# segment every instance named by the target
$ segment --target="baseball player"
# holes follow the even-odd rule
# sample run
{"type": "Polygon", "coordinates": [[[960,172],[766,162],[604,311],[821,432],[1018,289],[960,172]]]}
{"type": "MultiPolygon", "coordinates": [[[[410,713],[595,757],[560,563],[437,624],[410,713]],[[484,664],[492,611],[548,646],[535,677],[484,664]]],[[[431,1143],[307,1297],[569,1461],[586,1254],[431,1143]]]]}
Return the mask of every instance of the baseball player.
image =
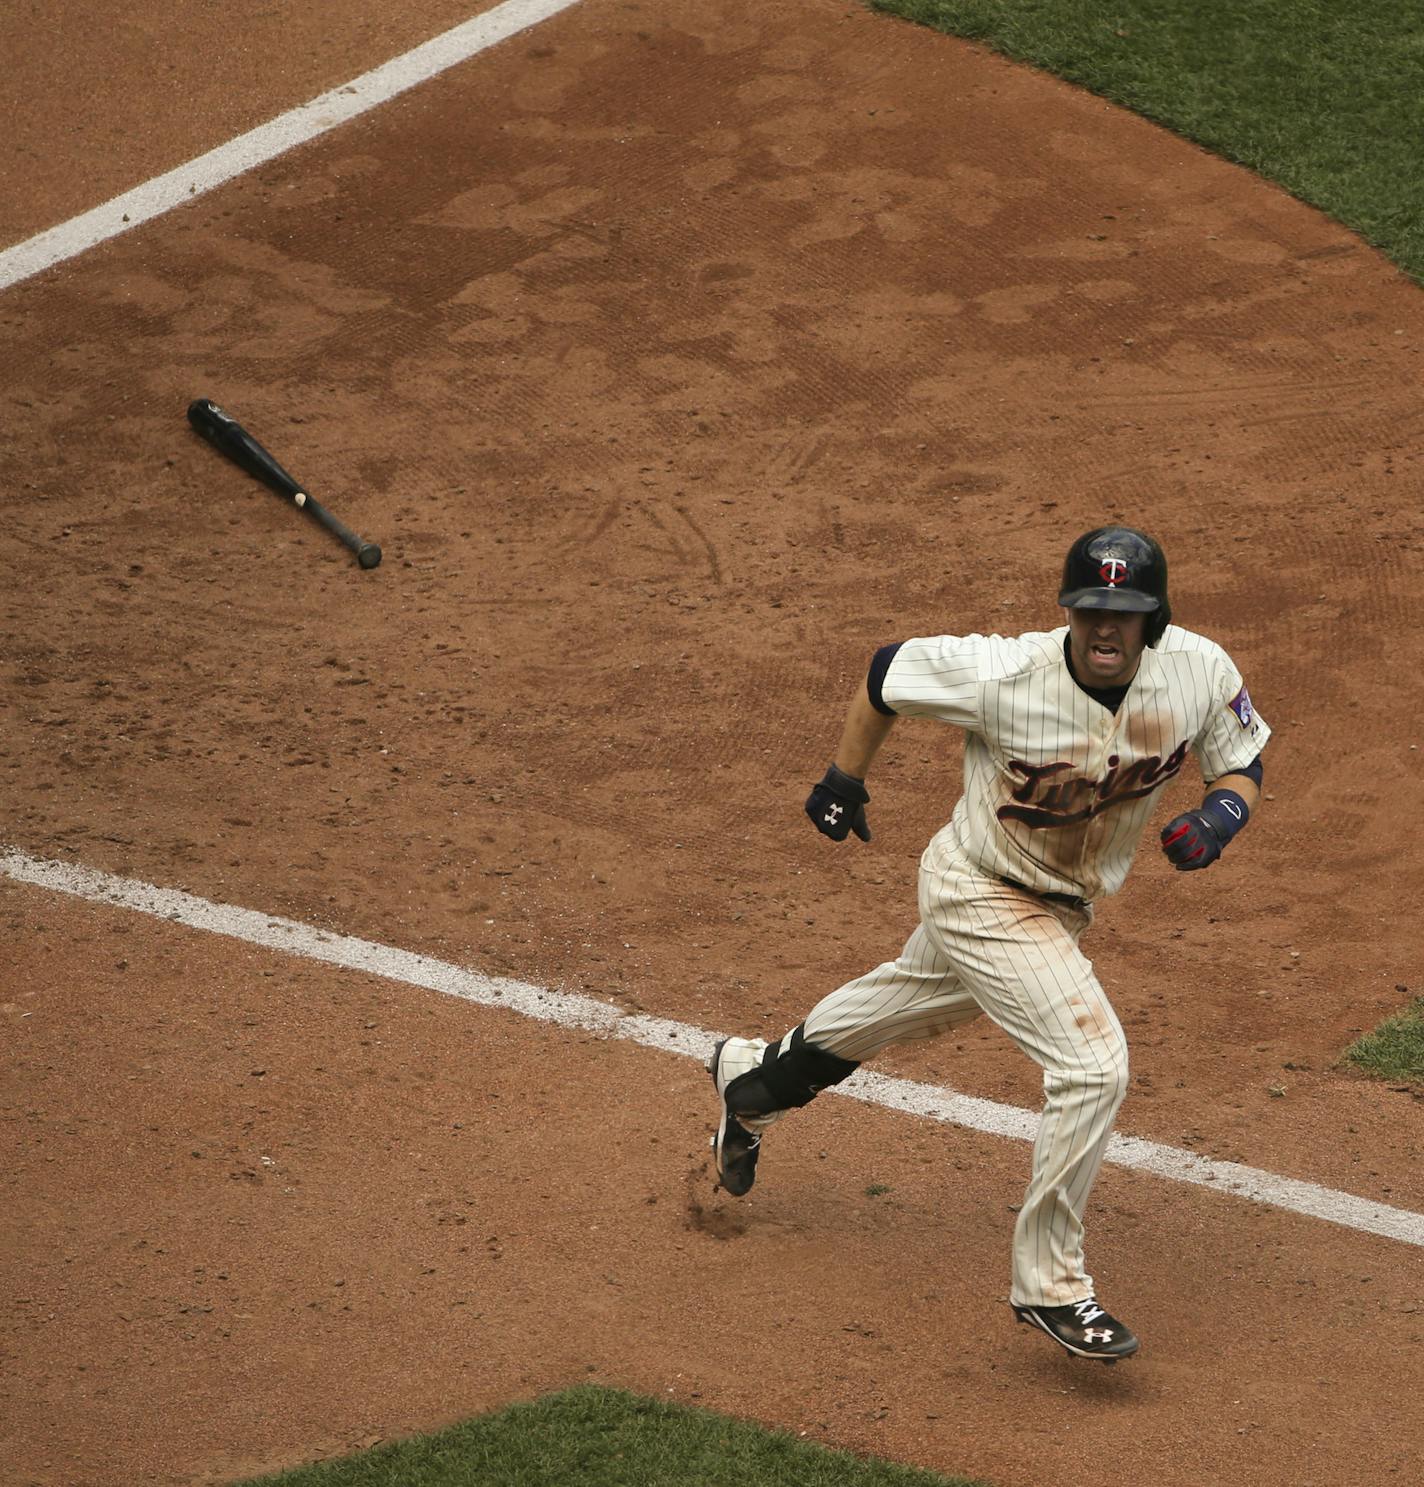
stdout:
{"type": "Polygon", "coordinates": [[[922,637],[880,648],[851,703],[834,761],[805,804],[815,828],[833,840],[870,839],[864,776],[898,717],[929,717],[965,731],[963,795],[920,859],[918,924],[898,956],[830,993],[792,1030],[775,1043],[735,1037],[717,1043],[708,1065],[722,1106],[713,1148],[721,1187],[739,1197],[751,1189],[764,1130],[889,1045],[945,1034],[985,1012],[1043,1069],[1044,1103],[1028,1186],[1014,1232],[1010,1302],[1019,1320],[1039,1328],[1074,1355],[1113,1363],[1138,1351],[1137,1337],[1099,1303],[1083,1257],[1083,1213],[1129,1079],[1123,1028],[1079,944],[1099,900],[1121,888],[1159,790],[1194,754],[1207,786],[1202,805],[1173,819],[1160,833],[1163,851],[1180,872],[1208,868],[1246,824],[1260,797],[1262,749],[1270,735],[1229,656],[1215,642],[1171,623],[1165,555],[1155,541],[1138,530],[1114,525],[1081,535],[1067,553],[1059,599],[1068,624],[1043,633],[922,637]]]}

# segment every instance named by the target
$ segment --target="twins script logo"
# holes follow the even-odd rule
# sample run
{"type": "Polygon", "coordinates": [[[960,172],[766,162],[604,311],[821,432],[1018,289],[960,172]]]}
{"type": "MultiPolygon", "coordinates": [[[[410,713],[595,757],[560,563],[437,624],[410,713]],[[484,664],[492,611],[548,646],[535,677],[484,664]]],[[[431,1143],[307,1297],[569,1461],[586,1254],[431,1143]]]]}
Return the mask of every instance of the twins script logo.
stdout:
{"type": "Polygon", "coordinates": [[[1181,770],[1189,747],[1184,740],[1165,759],[1150,755],[1121,769],[1119,755],[1108,756],[1108,772],[1100,781],[1079,777],[1057,778],[1074,766],[1067,761],[1038,765],[1010,759],[1008,769],[1023,781],[1012,793],[1012,803],[1001,806],[996,813],[999,820],[1022,822],[1033,828],[1060,828],[1081,823],[1120,803],[1147,795],[1181,770]]]}

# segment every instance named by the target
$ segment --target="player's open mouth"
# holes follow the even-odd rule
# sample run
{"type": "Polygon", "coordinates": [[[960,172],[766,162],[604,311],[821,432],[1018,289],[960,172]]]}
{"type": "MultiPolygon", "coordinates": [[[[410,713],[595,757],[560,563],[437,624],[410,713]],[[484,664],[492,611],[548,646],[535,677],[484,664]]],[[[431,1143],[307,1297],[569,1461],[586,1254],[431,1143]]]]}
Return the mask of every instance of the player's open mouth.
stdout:
{"type": "Polygon", "coordinates": [[[1102,660],[1114,660],[1120,656],[1119,650],[1114,646],[1098,643],[1091,647],[1091,654],[1102,660]]]}

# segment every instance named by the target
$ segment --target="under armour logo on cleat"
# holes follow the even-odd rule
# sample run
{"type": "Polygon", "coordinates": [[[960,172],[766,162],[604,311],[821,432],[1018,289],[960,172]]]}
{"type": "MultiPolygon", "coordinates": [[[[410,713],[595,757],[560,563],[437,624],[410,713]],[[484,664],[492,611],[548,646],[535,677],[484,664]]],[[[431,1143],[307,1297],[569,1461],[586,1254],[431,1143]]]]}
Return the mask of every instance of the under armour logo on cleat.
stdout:
{"type": "Polygon", "coordinates": [[[1087,1328],[1084,1333],[1084,1340],[1089,1343],[1097,1342],[1108,1343],[1112,1341],[1113,1333],[1110,1329],[1103,1329],[1087,1328]]]}

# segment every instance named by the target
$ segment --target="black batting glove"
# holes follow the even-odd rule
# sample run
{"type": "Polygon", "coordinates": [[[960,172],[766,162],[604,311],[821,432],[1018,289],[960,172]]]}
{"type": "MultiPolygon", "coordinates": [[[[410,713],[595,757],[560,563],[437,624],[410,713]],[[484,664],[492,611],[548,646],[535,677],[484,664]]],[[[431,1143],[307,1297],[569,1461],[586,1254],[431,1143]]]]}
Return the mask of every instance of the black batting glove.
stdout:
{"type": "Polygon", "coordinates": [[[1162,829],[1161,838],[1163,851],[1178,871],[1191,871],[1206,868],[1218,859],[1227,840],[1210,814],[1200,808],[1180,815],[1162,829]]]}
{"type": "Polygon", "coordinates": [[[870,842],[872,835],[866,820],[865,807],[870,798],[862,781],[845,773],[832,764],[822,779],[813,789],[805,805],[806,812],[818,831],[835,841],[843,841],[852,829],[862,841],[870,842]]]}

